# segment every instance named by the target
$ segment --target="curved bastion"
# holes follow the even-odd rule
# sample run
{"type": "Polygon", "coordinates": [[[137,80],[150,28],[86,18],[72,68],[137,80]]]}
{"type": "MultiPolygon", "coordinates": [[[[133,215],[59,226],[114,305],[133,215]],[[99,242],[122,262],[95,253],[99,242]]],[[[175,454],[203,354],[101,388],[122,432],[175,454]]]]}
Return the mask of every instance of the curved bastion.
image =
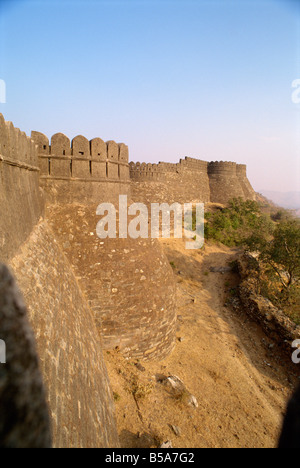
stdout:
{"type": "Polygon", "coordinates": [[[227,203],[230,199],[235,198],[241,198],[245,200],[247,198],[245,194],[237,174],[237,164],[233,162],[212,162],[208,164],[208,172],[210,188],[210,201],[213,203],[218,203],[222,204],[227,203]]]}
{"type": "Polygon", "coordinates": [[[184,203],[199,202],[206,203],[210,202],[223,204],[227,203],[230,199],[239,197],[245,200],[256,200],[256,195],[247,177],[245,165],[239,164],[232,162],[208,162],[188,157],[175,164],[161,162],[157,164],[136,163],[130,162],[131,191],[133,200],[137,202],[143,202],[149,205],[151,203],[167,203],[171,204],[175,202],[184,203]]]}
{"type": "Polygon", "coordinates": [[[41,132],[32,132],[31,139],[0,115],[0,261],[9,264],[25,297],[30,322],[35,333],[38,353],[47,394],[47,400],[53,431],[54,447],[118,447],[118,439],[111,388],[103,357],[102,349],[117,347],[127,356],[142,359],[163,359],[173,350],[176,328],[176,286],[172,270],[156,239],[99,239],[96,234],[96,227],[100,217],[96,215],[97,206],[103,202],[117,204],[121,195],[127,195],[129,201],[145,202],[189,203],[193,201],[225,203],[231,198],[255,199],[255,194],[246,176],[246,166],[230,163],[209,163],[188,157],[176,164],[161,163],[157,165],[129,164],[128,147],[124,144],[95,138],[90,140],[79,134],[72,141],[62,133],[53,134],[51,141],[41,132]]]}
{"type": "Polygon", "coordinates": [[[99,239],[96,234],[96,226],[100,218],[96,214],[96,206],[80,205],[57,205],[48,207],[47,217],[56,237],[66,254],[79,283],[87,298],[105,349],[119,348],[124,356],[147,360],[164,358],[171,352],[175,343],[176,321],[175,305],[176,287],[172,270],[157,240],[153,239],[99,239]]]}
{"type": "Polygon", "coordinates": [[[96,235],[96,226],[100,219],[96,214],[97,206],[101,203],[111,203],[117,206],[120,194],[131,197],[128,157],[128,146],[111,141],[105,142],[99,138],[88,141],[84,136],[77,136],[71,142],[62,132],[51,137],[51,146],[47,137],[39,132],[32,132],[32,137],[38,146],[41,175],[41,186],[45,193],[47,209],[46,216],[79,281],[80,286],[87,298],[105,349],[119,348],[125,355],[142,359],[162,359],[171,352],[175,342],[175,283],[172,270],[163,253],[157,240],[145,239],[107,239],[102,242],[96,235]]]}
{"type": "MultiPolygon", "coordinates": [[[[28,311],[28,317],[35,335],[40,366],[46,390],[54,447],[118,447],[119,443],[116,425],[113,397],[103,357],[101,341],[95,325],[92,313],[71,269],[70,265],[47,223],[43,218],[45,200],[39,186],[40,179],[39,156],[36,143],[0,115],[0,261],[9,265],[24,296],[28,311]]],[[[33,427],[40,422],[36,406],[43,396],[40,389],[28,395],[32,379],[32,366],[36,361],[37,357],[22,345],[22,327],[19,322],[20,312],[14,323],[12,314],[7,321],[7,305],[0,303],[0,337],[7,342],[7,358],[15,357],[17,361],[8,363],[7,372],[0,375],[0,393],[5,404],[5,394],[10,391],[9,404],[3,406],[2,421],[9,421],[8,427],[14,437],[13,446],[23,447],[34,441],[35,446],[41,446],[33,427]],[[16,420],[18,412],[24,416],[26,407],[30,411],[31,427],[27,424],[28,433],[20,433],[25,424],[16,420]],[[31,375],[28,379],[19,379],[20,368],[31,375]]],[[[10,281],[2,285],[1,298],[9,297],[10,281]]],[[[6,434],[1,433],[0,438],[1,445],[6,434]]],[[[25,331],[28,341],[29,333],[25,331]]]]}

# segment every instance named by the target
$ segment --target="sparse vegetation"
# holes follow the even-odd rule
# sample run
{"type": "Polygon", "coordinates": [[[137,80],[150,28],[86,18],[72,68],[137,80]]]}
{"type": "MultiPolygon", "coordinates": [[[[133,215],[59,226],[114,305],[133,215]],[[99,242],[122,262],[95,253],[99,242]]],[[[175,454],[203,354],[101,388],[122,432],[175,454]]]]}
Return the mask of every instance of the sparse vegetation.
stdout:
{"type": "Polygon", "coordinates": [[[273,236],[270,241],[258,233],[248,238],[247,243],[249,250],[255,250],[258,252],[259,276],[259,281],[262,294],[266,296],[276,305],[282,308],[296,323],[300,324],[300,312],[299,308],[300,302],[300,222],[296,219],[287,220],[285,219],[277,224],[274,230],[273,236]]]}
{"type": "Polygon", "coordinates": [[[113,398],[115,402],[116,402],[120,401],[121,397],[120,396],[117,392],[113,392],[113,398]]]}
{"type": "Polygon", "coordinates": [[[266,237],[270,236],[272,232],[273,224],[269,216],[262,213],[258,203],[254,201],[244,201],[240,199],[234,199],[229,202],[228,207],[220,209],[215,212],[207,212],[205,215],[205,239],[221,242],[223,244],[231,247],[244,245],[247,238],[255,232],[263,233],[266,237]]]}
{"type": "Polygon", "coordinates": [[[251,252],[255,252],[257,257],[257,271],[259,293],[266,297],[293,319],[296,323],[300,324],[300,221],[296,219],[286,210],[275,210],[270,208],[268,212],[266,205],[262,207],[254,201],[243,201],[239,199],[233,199],[226,207],[213,212],[206,213],[205,235],[207,240],[217,241],[230,247],[240,246],[251,252]]]}
{"type": "Polygon", "coordinates": [[[145,383],[140,381],[136,375],[134,375],[131,382],[132,387],[131,388],[132,393],[135,399],[140,400],[144,398],[150,394],[152,392],[154,385],[152,382],[145,383]]]}

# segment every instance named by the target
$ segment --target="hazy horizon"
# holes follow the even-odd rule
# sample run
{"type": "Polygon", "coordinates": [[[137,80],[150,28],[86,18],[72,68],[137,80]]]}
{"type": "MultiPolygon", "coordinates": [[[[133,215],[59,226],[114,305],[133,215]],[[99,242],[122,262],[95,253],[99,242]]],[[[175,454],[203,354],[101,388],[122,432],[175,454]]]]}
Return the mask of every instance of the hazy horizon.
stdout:
{"type": "Polygon", "coordinates": [[[247,164],[249,178],[255,190],[300,191],[300,102],[292,101],[293,83],[300,78],[300,2],[288,0],[246,1],[140,0],[80,1],[2,0],[0,4],[0,79],[6,82],[6,103],[0,103],[0,112],[28,135],[33,129],[44,133],[50,138],[56,132],[63,132],[71,139],[80,134],[90,139],[96,137],[129,144],[130,160],[144,162],[176,162],[187,155],[209,161],[224,160],[247,164]]]}

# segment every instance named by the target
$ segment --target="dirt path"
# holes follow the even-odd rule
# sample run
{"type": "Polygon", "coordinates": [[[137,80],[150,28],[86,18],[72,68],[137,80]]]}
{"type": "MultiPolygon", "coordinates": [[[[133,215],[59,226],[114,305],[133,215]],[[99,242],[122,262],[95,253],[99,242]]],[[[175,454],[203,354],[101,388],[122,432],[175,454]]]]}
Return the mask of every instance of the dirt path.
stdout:
{"type": "Polygon", "coordinates": [[[299,369],[280,353],[278,347],[261,331],[260,327],[246,317],[244,313],[236,311],[226,305],[228,298],[234,295],[238,279],[233,272],[216,272],[225,267],[239,255],[236,250],[224,247],[206,246],[205,251],[187,251],[182,240],[162,240],[165,252],[174,270],[178,284],[178,327],[176,348],[168,358],[161,362],[141,363],[126,361],[116,352],[107,354],[106,359],[116,402],[119,433],[123,447],[155,447],[164,441],[171,440],[173,447],[275,447],[286,402],[295,386],[299,369]],[[176,375],[182,380],[190,393],[197,398],[198,408],[188,406],[183,399],[174,398],[160,382],[162,376],[176,375]]]}

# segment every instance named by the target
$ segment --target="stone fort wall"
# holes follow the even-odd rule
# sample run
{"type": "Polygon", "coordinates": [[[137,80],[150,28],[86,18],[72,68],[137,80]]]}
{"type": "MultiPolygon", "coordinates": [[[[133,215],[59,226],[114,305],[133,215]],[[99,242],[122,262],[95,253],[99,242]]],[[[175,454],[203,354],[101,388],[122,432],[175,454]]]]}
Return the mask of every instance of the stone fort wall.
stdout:
{"type": "Polygon", "coordinates": [[[175,344],[176,322],[176,287],[172,270],[157,239],[98,239],[95,230],[99,218],[96,214],[96,206],[83,205],[58,205],[48,207],[47,218],[68,259],[91,308],[97,328],[101,334],[104,349],[119,348],[123,355],[143,360],[163,359],[171,352],[175,344]]]}
{"type": "Polygon", "coordinates": [[[41,186],[44,190],[47,204],[46,216],[62,248],[66,254],[94,313],[94,318],[103,341],[104,348],[109,349],[118,346],[125,355],[142,359],[162,359],[172,351],[175,341],[175,284],[172,270],[165,257],[157,240],[106,239],[102,243],[98,238],[95,231],[99,219],[96,215],[97,205],[102,202],[114,203],[118,202],[118,194],[128,195],[128,202],[131,203],[131,187],[128,160],[128,146],[110,141],[105,143],[100,137],[89,141],[83,136],[76,137],[71,141],[63,134],[56,134],[51,139],[51,146],[46,136],[38,132],[32,132],[31,136],[37,144],[41,176],[41,186]]]}
{"type": "Polygon", "coordinates": [[[28,137],[10,122],[6,122],[0,113],[0,205],[1,209],[0,220],[0,258],[4,262],[14,255],[18,248],[30,234],[34,226],[38,221],[43,212],[43,201],[39,186],[39,173],[38,154],[34,141],[28,137]]]}
{"type": "Polygon", "coordinates": [[[110,384],[103,357],[101,340],[96,328],[91,311],[80,289],[68,262],[46,221],[41,221],[33,230],[28,240],[22,245],[17,254],[9,263],[17,279],[19,287],[23,292],[29,311],[29,317],[36,337],[38,354],[40,359],[42,372],[46,388],[52,426],[54,448],[81,448],[118,447],[119,443],[116,425],[114,404],[110,384]]]}
{"type": "Polygon", "coordinates": [[[164,202],[171,203],[177,202],[184,203],[193,201],[210,202],[210,190],[207,169],[207,162],[191,158],[186,158],[177,164],[173,164],[160,162],[160,164],[130,163],[130,175],[132,182],[132,196],[135,201],[143,202],[147,204],[152,203],[160,203],[164,202]]]}
{"type": "Polygon", "coordinates": [[[90,201],[98,202],[107,201],[107,196],[112,200],[116,200],[119,194],[128,194],[130,186],[128,159],[128,147],[124,144],[118,144],[113,141],[104,142],[101,138],[95,138],[90,141],[83,136],[76,136],[71,142],[68,137],[61,133],[53,134],[50,145],[48,138],[40,132],[32,131],[31,136],[38,148],[38,158],[40,170],[40,184],[47,194],[47,201],[53,203],[63,201],[67,203],[90,201]]]}
{"type": "Polygon", "coordinates": [[[210,163],[196,159],[187,157],[176,164],[161,163],[156,164],[136,163],[130,162],[130,175],[132,182],[132,195],[135,201],[151,202],[184,203],[196,201],[206,203],[208,202],[226,204],[231,198],[239,197],[245,200],[250,199],[254,200],[256,197],[255,193],[247,177],[245,165],[241,165],[231,162],[212,162],[210,163]]]}
{"type": "Polygon", "coordinates": [[[246,167],[232,163],[209,163],[188,157],[176,164],[161,163],[154,165],[128,163],[128,149],[126,145],[96,138],[90,141],[80,135],[71,141],[61,133],[53,135],[50,142],[45,135],[35,131],[29,138],[0,115],[0,260],[10,264],[25,295],[37,341],[54,429],[54,442],[56,446],[118,446],[111,392],[101,350],[118,346],[125,355],[142,359],[160,359],[165,357],[174,347],[176,324],[175,301],[175,284],[171,268],[156,240],[111,239],[102,241],[96,237],[95,229],[97,224],[96,207],[100,202],[116,202],[120,194],[127,194],[129,201],[184,203],[194,201],[225,203],[235,195],[247,199],[255,196],[246,174],[246,167]]]}
{"type": "MultiPolygon", "coordinates": [[[[39,358],[47,393],[47,398],[53,431],[54,447],[117,447],[119,443],[116,427],[113,401],[102,353],[102,345],[90,310],[67,260],[47,224],[41,217],[44,212],[44,200],[39,187],[39,175],[38,152],[34,142],[0,115],[0,205],[1,209],[0,222],[0,262],[8,263],[25,297],[29,313],[29,319],[36,338],[39,358]]],[[[0,387],[2,392],[6,384],[0,376],[0,387]]],[[[2,319],[0,310],[0,340],[2,319]]],[[[12,350],[7,349],[7,356],[12,355],[12,350]]]]}

